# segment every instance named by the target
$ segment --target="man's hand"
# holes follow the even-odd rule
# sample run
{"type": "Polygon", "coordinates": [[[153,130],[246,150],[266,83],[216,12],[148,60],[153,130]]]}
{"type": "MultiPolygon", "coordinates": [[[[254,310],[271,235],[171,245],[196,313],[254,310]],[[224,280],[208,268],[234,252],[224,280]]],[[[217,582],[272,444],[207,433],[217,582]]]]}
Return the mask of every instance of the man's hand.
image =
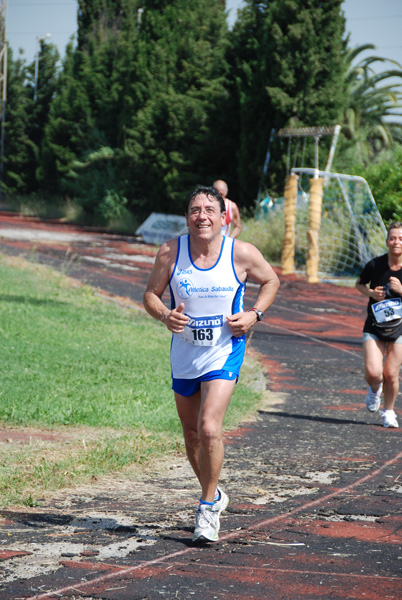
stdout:
{"type": "Polygon", "coordinates": [[[184,303],[181,303],[178,307],[174,309],[168,314],[164,320],[168,329],[174,333],[182,333],[185,327],[189,320],[189,317],[183,314],[184,307],[184,303]]]}
{"type": "Polygon", "coordinates": [[[235,337],[240,337],[246,333],[256,322],[256,313],[253,311],[246,312],[242,312],[231,315],[227,317],[230,329],[232,333],[235,337]]]}

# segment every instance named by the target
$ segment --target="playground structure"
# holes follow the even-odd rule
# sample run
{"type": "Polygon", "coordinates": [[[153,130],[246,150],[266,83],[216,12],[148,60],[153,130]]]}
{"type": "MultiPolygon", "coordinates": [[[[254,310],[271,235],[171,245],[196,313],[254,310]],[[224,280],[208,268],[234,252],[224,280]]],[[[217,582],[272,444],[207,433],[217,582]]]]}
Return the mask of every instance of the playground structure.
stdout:
{"type": "Polygon", "coordinates": [[[279,131],[276,137],[288,139],[287,168],[288,173],[285,183],[283,211],[285,227],[281,258],[282,274],[287,275],[294,273],[296,269],[305,269],[308,283],[318,283],[321,278],[350,276],[355,275],[367,261],[385,251],[386,230],[370,189],[364,178],[340,173],[332,173],[331,169],[340,129],[338,125],[334,127],[320,127],[285,129],[279,131]],[[296,166],[299,142],[303,138],[303,157],[306,140],[313,137],[315,152],[315,167],[296,166]],[[324,135],[333,135],[324,171],[319,169],[319,140],[324,135]],[[296,138],[296,147],[293,166],[290,167],[292,138],[296,138]]]}
{"type": "Polygon", "coordinates": [[[364,264],[385,251],[386,229],[368,184],[362,177],[304,168],[293,168],[287,179],[287,207],[285,202],[285,234],[282,253],[282,274],[290,274],[305,264],[308,283],[317,283],[321,277],[342,277],[356,275],[364,264]],[[300,190],[309,185],[309,195],[304,193],[300,203],[300,190]]]}

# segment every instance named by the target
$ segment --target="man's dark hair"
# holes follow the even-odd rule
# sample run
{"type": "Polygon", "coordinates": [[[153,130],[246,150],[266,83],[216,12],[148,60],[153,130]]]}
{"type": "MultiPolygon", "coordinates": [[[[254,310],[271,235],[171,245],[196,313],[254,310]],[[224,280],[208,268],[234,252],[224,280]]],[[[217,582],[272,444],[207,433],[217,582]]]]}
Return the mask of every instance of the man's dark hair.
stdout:
{"type": "Polygon", "coordinates": [[[187,215],[189,208],[189,206],[191,203],[198,195],[203,194],[207,196],[211,196],[220,203],[220,209],[221,213],[226,211],[225,204],[224,200],[219,193],[214,187],[210,186],[206,186],[198,184],[190,194],[186,197],[185,202],[185,211],[187,215]]]}

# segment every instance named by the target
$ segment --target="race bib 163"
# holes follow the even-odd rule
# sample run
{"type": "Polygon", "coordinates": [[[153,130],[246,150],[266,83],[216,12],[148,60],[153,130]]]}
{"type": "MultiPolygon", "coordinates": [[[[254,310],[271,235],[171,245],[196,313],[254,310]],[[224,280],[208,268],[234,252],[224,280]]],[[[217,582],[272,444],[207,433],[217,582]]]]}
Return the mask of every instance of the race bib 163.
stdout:
{"type": "Polygon", "coordinates": [[[183,332],[183,336],[184,340],[194,345],[201,346],[212,346],[216,344],[221,336],[224,322],[223,319],[223,315],[204,316],[198,317],[192,317],[191,315],[187,315],[190,319],[183,332]]]}

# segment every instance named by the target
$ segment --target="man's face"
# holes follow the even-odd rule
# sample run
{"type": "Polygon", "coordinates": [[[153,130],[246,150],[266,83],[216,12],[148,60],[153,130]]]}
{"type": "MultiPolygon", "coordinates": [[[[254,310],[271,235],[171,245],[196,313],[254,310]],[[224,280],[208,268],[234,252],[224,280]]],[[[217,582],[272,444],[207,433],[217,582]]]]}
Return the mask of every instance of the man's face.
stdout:
{"type": "Polygon", "coordinates": [[[189,206],[186,218],[190,233],[201,239],[210,239],[219,233],[224,224],[225,213],[221,213],[219,201],[212,196],[204,194],[199,194],[194,198],[189,206]]]}

